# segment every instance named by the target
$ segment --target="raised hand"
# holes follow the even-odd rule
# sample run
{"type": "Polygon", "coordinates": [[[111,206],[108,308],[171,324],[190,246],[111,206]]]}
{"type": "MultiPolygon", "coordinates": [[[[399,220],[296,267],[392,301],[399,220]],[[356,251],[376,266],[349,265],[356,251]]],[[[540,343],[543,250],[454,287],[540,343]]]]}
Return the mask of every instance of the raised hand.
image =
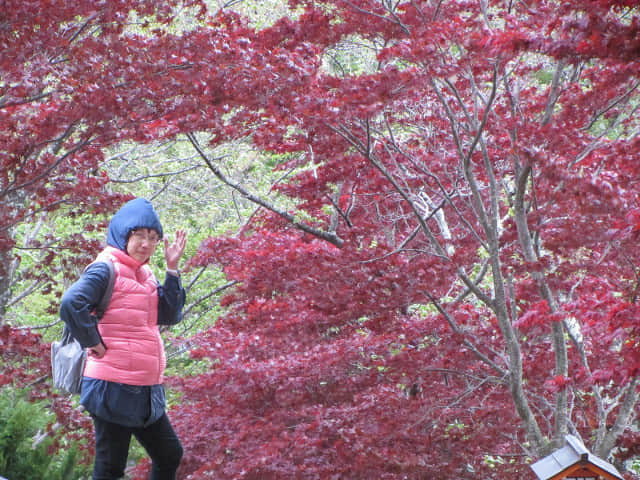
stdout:
{"type": "Polygon", "coordinates": [[[186,233],[184,229],[178,229],[175,234],[175,238],[171,244],[167,237],[164,238],[164,250],[167,269],[172,270],[178,270],[178,265],[186,244],[186,233]]]}

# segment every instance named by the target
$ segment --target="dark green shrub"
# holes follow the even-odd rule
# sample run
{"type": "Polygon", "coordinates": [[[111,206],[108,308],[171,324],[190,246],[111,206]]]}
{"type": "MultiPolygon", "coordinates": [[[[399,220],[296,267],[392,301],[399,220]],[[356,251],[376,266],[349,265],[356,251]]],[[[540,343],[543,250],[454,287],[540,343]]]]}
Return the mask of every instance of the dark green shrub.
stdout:
{"type": "Polygon", "coordinates": [[[46,407],[44,401],[32,402],[26,401],[17,389],[8,388],[0,394],[0,475],[12,480],[77,480],[88,477],[88,465],[78,465],[79,453],[78,446],[74,441],[60,449],[62,440],[52,427],[54,417],[46,407]]]}

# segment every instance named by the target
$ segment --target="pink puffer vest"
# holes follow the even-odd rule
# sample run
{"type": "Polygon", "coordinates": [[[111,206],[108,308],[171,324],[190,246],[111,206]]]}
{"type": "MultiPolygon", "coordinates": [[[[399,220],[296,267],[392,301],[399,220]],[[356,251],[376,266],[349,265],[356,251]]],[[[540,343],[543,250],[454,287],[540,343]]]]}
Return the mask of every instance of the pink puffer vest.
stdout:
{"type": "Polygon", "coordinates": [[[112,247],[108,247],[98,255],[96,262],[109,258],[113,262],[116,274],[115,283],[111,301],[98,325],[98,329],[107,349],[105,356],[99,359],[92,355],[88,356],[84,372],[84,376],[125,384],[142,386],[162,383],[166,360],[164,350],[157,323],[158,306],[157,281],[147,264],[141,264],[121,250],[112,247]]]}

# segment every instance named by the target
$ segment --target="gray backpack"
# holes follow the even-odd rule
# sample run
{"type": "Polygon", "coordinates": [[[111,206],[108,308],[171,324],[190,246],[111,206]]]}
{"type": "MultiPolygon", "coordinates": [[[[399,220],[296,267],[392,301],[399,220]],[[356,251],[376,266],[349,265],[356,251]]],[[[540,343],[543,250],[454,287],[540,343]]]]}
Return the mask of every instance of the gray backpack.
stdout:
{"type": "MultiPolygon", "coordinates": [[[[72,335],[67,325],[64,326],[62,340],[52,342],[51,347],[51,360],[53,387],[69,394],[79,394],[81,389],[82,379],[87,353],[76,339],[72,335]]],[[[105,261],[109,268],[109,279],[107,287],[99,303],[94,312],[97,319],[100,320],[107,308],[111,298],[115,282],[115,272],[113,264],[110,260],[105,261]]]]}

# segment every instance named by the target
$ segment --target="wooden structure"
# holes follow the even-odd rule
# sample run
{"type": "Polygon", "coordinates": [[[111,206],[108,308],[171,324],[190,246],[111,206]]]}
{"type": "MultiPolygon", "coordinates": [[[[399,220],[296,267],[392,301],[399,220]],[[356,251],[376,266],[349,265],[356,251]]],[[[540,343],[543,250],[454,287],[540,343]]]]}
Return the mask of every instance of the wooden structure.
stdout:
{"type": "Polygon", "coordinates": [[[592,455],[585,447],[580,440],[571,435],[565,436],[566,446],[554,452],[550,455],[534,463],[531,467],[534,472],[540,480],[623,480],[623,478],[614,466],[599,458],[592,455]]]}

